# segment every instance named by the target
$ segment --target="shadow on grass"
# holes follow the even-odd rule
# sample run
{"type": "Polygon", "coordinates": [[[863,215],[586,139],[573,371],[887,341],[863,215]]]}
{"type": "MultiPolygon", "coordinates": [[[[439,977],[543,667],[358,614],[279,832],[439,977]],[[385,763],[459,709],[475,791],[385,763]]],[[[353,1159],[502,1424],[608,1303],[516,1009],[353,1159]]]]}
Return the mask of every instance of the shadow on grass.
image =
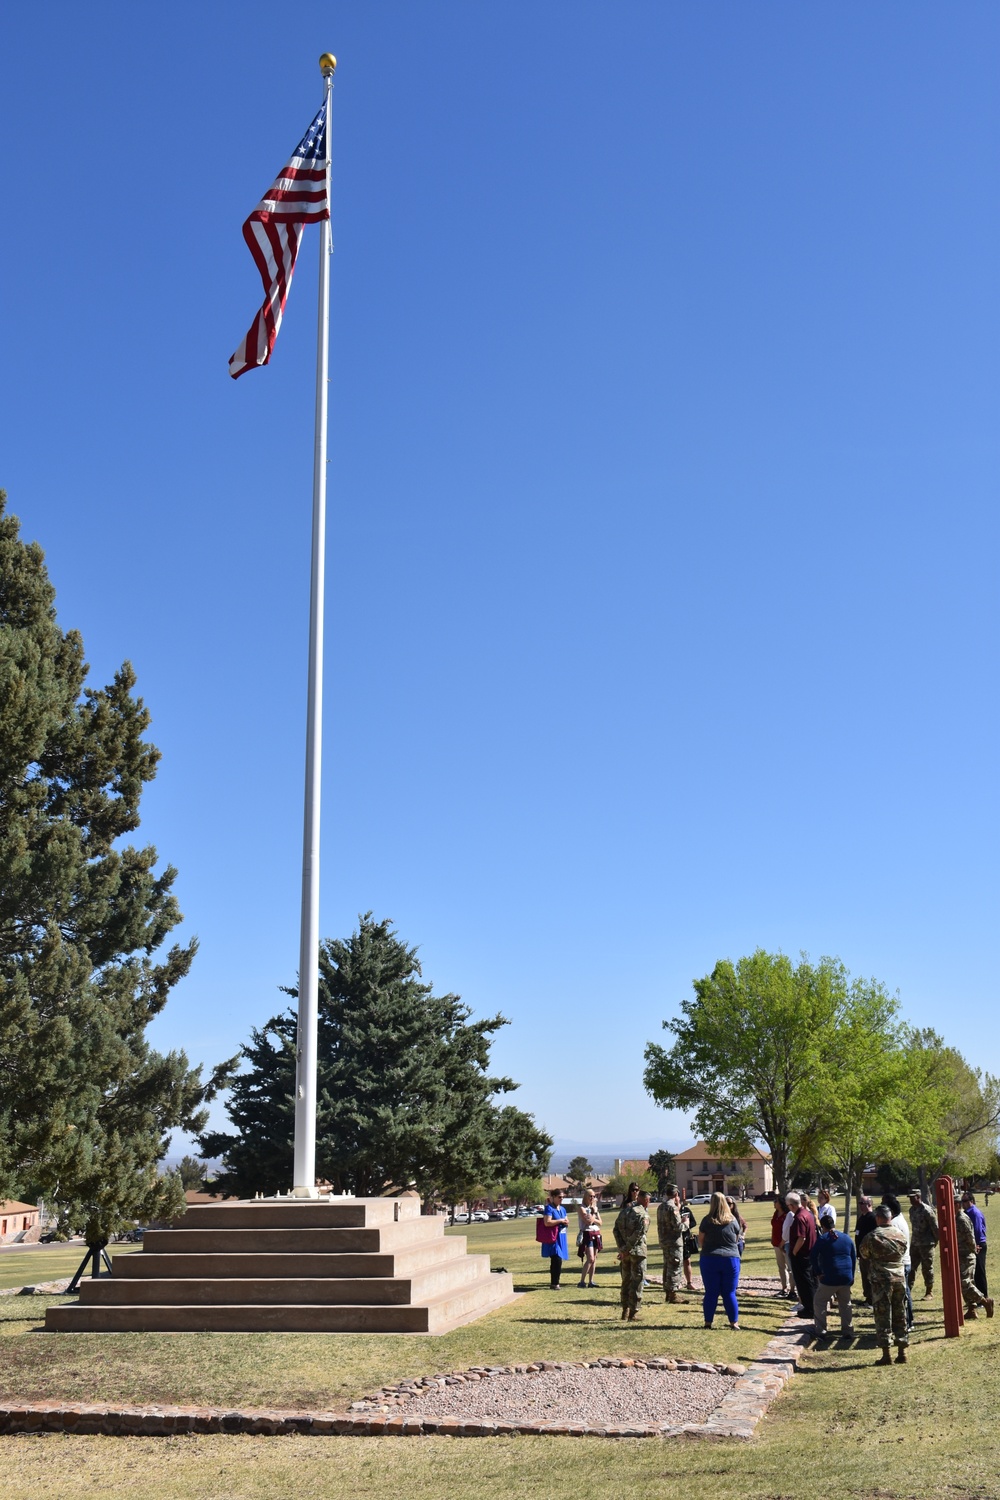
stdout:
{"type": "MultiPolygon", "coordinates": [[[[706,1333],[704,1326],[699,1324],[653,1322],[640,1314],[639,1318],[631,1322],[621,1319],[617,1310],[609,1310],[608,1317],[589,1321],[580,1319],[552,1317],[519,1317],[516,1322],[527,1325],[575,1326],[583,1330],[598,1326],[603,1327],[613,1323],[620,1323],[636,1332],[652,1335],[660,1335],[664,1333],[706,1333]]],[[[737,1333],[754,1333],[774,1336],[775,1330],[769,1326],[763,1327],[741,1322],[737,1333]]],[[[727,1324],[720,1324],[713,1330],[719,1334],[720,1344],[731,1331],[727,1324]]]]}

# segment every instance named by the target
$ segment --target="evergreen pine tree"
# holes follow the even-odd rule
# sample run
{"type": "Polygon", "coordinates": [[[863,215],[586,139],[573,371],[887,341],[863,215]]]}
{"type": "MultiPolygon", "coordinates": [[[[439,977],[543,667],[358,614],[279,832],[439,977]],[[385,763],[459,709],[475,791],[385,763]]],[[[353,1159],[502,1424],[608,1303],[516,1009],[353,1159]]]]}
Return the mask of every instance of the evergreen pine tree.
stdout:
{"type": "Polygon", "coordinates": [[[190,967],[197,943],[173,946],[158,962],[152,956],[182,918],[171,890],[176,871],[155,872],[156,851],[119,842],[138,827],[141,790],[154,776],[160,753],[143,738],[150,720],[127,661],[105,689],[88,688],[81,636],[57,625],[53,591],[38,544],[24,542],[0,492],[0,1196],[40,1192],[57,1201],[70,1222],[85,1225],[89,1243],[98,1243],[131,1218],[170,1213],[183,1201],[178,1179],[158,1172],[171,1128],[203,1128],[202,1104],[227,1075],[223,1064],[206,1086],[181,1052],[159,1055],[146,1044],[145,1029],[190,967]]]}
{"type": "MultiPolygon", "coordinates": [[[[339,1190],[366,1196],[416,1187],[425,1199],[471,1181],[498,1182],[511,1174],[537,1173],[552,1144],[526,1113],[493,1101],[516,1087],[511,1079],[488,1074],[491,1037],[507,1021],[500,1015],[474,1022],[458,995],[436,995],[422,977],[415,950],[404,945],[386,921],[377,922],[367,913],[350,939],[323,942],[319,956],[317,1172],[339,1190]]],[[[296,1019],[289,1010],[254,1031],[242,1055],[249,1066],[234,1079],[226,1108],[237,1133],[212,1132],[200,1137],[203,1158],[225,1158],[213,1182],[220,1190],[246,1196],[287,1187],[291,1180],[296,1019]]]]}
{"type": "Polygon", "coordinates": [[[670,1182],[676,1180],[675,1163],[675,1158],[672,1152],[662,1149],[651,1154],[649,1158],[649,1169],[656,1175],[657,1185],[657,1191],[662,1194],[670,1182]]]}

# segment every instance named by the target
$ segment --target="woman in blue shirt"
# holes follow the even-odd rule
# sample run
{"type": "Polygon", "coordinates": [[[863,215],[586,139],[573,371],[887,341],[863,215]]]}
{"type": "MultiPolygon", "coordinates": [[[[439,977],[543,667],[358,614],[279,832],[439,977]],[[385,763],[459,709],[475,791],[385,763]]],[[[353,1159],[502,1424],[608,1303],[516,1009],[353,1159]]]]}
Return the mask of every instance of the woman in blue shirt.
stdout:
{"type": "Polygon", "coordinates": [[[541,1243],[541,1257],[549,1259],[550,1271],[550,1289],[560,1289],[560,1279],[563,1262],[568,1259],[568,1243],[566,1230],[567,1212],[562,1205],[562,1191],[557,1189],[548,1194],[549,1200],[544,1209],[544,1222],[547,1227],[559,1226],[556,1238],[553,1243],[541,1243]]]}

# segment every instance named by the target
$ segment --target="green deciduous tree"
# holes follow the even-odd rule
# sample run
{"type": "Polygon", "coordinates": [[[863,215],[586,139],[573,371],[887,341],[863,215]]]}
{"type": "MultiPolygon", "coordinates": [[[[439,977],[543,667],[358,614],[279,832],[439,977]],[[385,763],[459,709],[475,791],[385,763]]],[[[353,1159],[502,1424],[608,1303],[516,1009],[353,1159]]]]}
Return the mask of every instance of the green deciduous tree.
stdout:
{"type": "Polygon", "coordinates": [[[880,1155],[903,1154],[914,1140],[919,1118],[910,1108],[907,1056],[903,1046],[905,1032],[898,1020],[898,1003],[879,982],[859,980],[852,982],[838,1019],[836,1073],[826,1076],[820,1108],[820,1124],[812,1155],[815,1166],[831,1165],[844,1185],[846,1196],[844,1231],[850,1230],[852,1196],[860,1190],[864,1167],[880,1155]]]}
{"type": "Polygon", "coordinates": [[[997,1147],[1000,1128],[1000,1080],[968,1063],[957,1049],[947,1046],[935,1031],[928,1029],[907,1032],[907,1109],[913,1121],[913,1136],[905,1152],[898,1152],[918,1164],[923,1182],[945,1173],[959,1177],[970,1176],[986,1170],[997,1147]]]}
{"type": "Polygon", "coordinates": [[[138,827],[140,792],[155,774],[160,752],[143,738],[150,720],[127,662],[101,690],[87,687],[82,641],[75,631],[63,632],[56,621],[53,591],[39,546],[24,543],[0,492],[0,1195],[42,1191],[97,1242],[131,1219],[177,1208],[177,1181],[158,1172],[171,1128],[203,1125],[202,1105],[223,1074],[205,1086],[182,1052],[160,1055],[149,1048],[144,1033],[192,962],[196,944],[174,945],[159,960],[153,957],[181,918],[172,890],[174,869],[156,872],[156,850],[120,842],[138,827]]]}
{"type": "Polygon", "coordinates": [[[739,1197],[753,1189],[753,1178],[752,1174],[744,1172],[727,1173],[726,1181],[727,1189],[730,1194],[739,1197]]]}
{"type": "Polygon", "coordinates": [[[838,961],[826,958],[814,965],[804,958],[796,966],[784,955],[759,950],[735,963],[721,960],[709,976],[694,982],[695,998],[681,1002],[681,1016],[663,1023],[674,1039],[669,1050],[651,1042],[646,1048],[646,1089],[664,1107],[693,1109],[694,1128],[714,1152],[741,1157],[760,1141],[769,1148],[778,1190],[784,1193],[794,1175],[815,1156],[824,1120],[824,1083],[839,1082],[837,1033],[851,1011],[852,999],[846,971],[838,961]]]}
{"type": "MultiPolygon", "coordinates": [[[[475,1022],[457,994],[438,995],[422,979],[417,954],[396,936],[389,922],[374,920],[369,912],[350,939],[323,942],[319,958],[317,1171],[340,1191],[374,1195],[416,1187],[427,1203],[439,1197],[451,1202],[474,1184],[497,1185],[509,1176],[542,1171],[552,1144],[529,1116],[511,1106],[499,1107],[495,1099],[517,1088],[510,1079],[488,1073],[491,1037],[507,1021],[500,1015],[475,1022]]],[[[237,1132],[212,1132],[200,1137],[203,1157],[225,1159],[214,1181],[221,1191],[244,1194],[274,1191],[289,1184],[292,1160],[295,1015],[288,1010],[254,1031],[242,1054],[247,1067],[234,1081],[226,1108],[237,1132]]]]}
{"type": "Polygon", "coordinates": [[[544,1191],[541,1176],[520,1175],[512,1178],[503,1184],[503,1192],[515,1206],[538,1203],[542,1200],[544,1191]]]}
{"type": "Polygon", "coordinates": [[[614,1174],[608,1181],[604,1189],[604,1197],[623,1197],[632,1181],[636,1182],[639,1187],[648,1192],[653,1193],[657,1192],[657,1183],[656,1174],[651,1171],[646,1171],[635,1177],[631,1177],[626,1174],[614,1174]]]}

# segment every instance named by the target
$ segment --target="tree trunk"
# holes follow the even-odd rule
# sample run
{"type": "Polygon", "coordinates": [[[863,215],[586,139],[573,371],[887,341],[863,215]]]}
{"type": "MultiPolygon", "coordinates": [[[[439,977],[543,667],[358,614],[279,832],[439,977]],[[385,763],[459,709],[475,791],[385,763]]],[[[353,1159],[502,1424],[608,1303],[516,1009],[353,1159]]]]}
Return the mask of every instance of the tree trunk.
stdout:
{"type": "Polygon", "coordinates": [[[851,1204],[852,1192],[854,1181],[854,1175],[853,1166],[850,1166],[845,1175],[845,1205],[843,1231],[846,1235],[850,1233],[851,1217],[851,1204]]]}

